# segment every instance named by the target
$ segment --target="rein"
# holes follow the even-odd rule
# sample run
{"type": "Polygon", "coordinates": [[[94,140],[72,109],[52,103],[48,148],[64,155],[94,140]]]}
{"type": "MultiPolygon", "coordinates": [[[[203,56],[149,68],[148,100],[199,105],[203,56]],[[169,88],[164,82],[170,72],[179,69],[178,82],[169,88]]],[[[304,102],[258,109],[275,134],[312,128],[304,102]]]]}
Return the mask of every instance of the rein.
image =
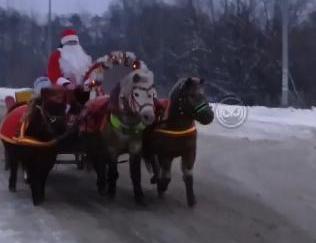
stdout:
{"type": "Polygon", "coordinates": [[[42,107],[43,106],[36,105],[36,107],[40,112],[43,119],[46,127],[49,131],[52,136],[54,134],[53,129],[51,125],[52,123],[56,122],[57,118],[56,116],[51,116],[46,112],[44,110],[42,107]]]}

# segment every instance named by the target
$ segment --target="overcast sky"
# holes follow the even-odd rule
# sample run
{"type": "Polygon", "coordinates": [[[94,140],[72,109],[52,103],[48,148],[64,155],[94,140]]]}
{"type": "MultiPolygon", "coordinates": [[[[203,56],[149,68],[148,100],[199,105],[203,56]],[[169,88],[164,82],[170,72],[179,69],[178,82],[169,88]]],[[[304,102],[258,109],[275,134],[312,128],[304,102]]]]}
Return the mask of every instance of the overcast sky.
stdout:
{"type": "MultiPolygon", "coordinates": [[[[52,0],[52,7],[53,13],[62,14],[74,13],[74,12],[78,13],[87,12],[100,15],[106,10],[111,0],[52,0]]],[[[0,0],[0,7],[8,7],[23,11],[29,14],[36,13],[40,13],[40,15],[45,15],[48,11],[48,0],[0,0]]]]}

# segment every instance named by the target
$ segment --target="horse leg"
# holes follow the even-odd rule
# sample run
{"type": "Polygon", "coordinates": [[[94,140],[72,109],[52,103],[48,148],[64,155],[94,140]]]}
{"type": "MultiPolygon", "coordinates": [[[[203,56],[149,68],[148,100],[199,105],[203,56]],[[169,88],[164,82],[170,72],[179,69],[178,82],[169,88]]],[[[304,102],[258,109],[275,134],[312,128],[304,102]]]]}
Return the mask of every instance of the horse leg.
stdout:
{"type": "Polygon", "coordinates": [[[171,180],[171,168],[172,158],[165,158],[167,157],[161,158],[162,157],[158,158],[160,166],[160,173],[157,185],[158,195],[161,197],[163,197],[164,193],[168,188],[168,186],[171,180]]]}
{"type": "Polygon", "coordinates": [[[6,148],[4,152],[5,167],[4,168],[6,171],[10,169],[10,163],[9,159],[10,155],[8,154],[10,154],[6,148]]]}
{"type": "Polygon", "coordinates": [[[22,163],[23,176],[24,182],[25,184],[29,184],[30,183],[29,174],[27,170],[27,167],[23,164],[22,163]]]}
{"type": "Polygon", "coordinates": [[[32,196],[34,206],[36,206],[40,205],[43,201],[44,199],[42,193],[43,195],[43,192],[42,181],[38,174],[34,170],[34,168],[33,168],[29,170],[30,174],[30,184],[32,196]]]}
{"type": "Polygon", "coordinates": [[[53,161],[50,163],[41,170],[40,175],[40,197],[43,202],[45,200],[45,196],[46,182],[49,174],[54,165],[54,163],[53,161]]]}
{"type": "Polygon", "coordinates": [[[160,170],[159,166],[159,162],[157,160],[156,156],[153,156],[150,161],[152,167],[153,173],[153,175],[150,181],[152,185],[153,184],[157,184],[160,170]]]}
{"type": "Polygon", "coordinates": [[[9,191],[14,192],[16,192],[16,185],[18,170],[18,163],[19,165],[17,158],[12,158],[10,154],[7,158],[10,168],[9,185],[9,191]]]}
{"type": "Polygon", "coordinates": [[[97,186],[98,192],[101,196],[105,196],[106,194],[106,166],[105,161],[104,161],[99,157],[100,158],[95,157],[93,161],[94,168],[96,172],[97,176],[97,186]]]}
{"type": "Polygon", "coordinates": [[[186,190],[187,203],[189,207],[191,207],[195,206],[196,202],[196,200],[193,188],[193,168],[195,160],[195,153],[194,153],[183,156],[182,157],[182,165],[183,179],[185,184],[186,190]]]}
{"type": "Polygon", "coordinates": [[[114,198],[116,194],[116,183],[119,176],[118,173],[117,162],[118,156],[115,156],[111,155],[108,161],[108,194],[110,198],[114,198]]]}
{"type": "Polygon", "coordinates": [[[131,180],[132,180],[134,193],[135,201],[140,204],[144,204],[144,196],[141,184],[141,157],[138,155],[130,155],[130,161],[129,159],[130,164],[129,164],[131,180]]]}
{"type": "Polygon", "coordinates": [[[29,172],[29,176],[31,192],[32,195],[33,205],[36,206],[40,205],[43,201],[44,200],[43,195],[43,176],[41,175],[41,171],[43,174],[43,168],[42,170],[40,164],[35,162],[36,160],[37,159],[32,159],[32,162],[26,164],[27,170],[29,172]]]}
{"type": "Polygon", "coordinates": [[[102,141],[99,136],[87,134],[83,136],[83,141],[85,141],[84,146],[87,155],[87,159],[89,166],[92,165],[97,175],[97,187],[98,193],[103,197],[106,193],[106,169],[105,158],[104,154],[100,152],[103,151],[102,147],[102,141]]]}

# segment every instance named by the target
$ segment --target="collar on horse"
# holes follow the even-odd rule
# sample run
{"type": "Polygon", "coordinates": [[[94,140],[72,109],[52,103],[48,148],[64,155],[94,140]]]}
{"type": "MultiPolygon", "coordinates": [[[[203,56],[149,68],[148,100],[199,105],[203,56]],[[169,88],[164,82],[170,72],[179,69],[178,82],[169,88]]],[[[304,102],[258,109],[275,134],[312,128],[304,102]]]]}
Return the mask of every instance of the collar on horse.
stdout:
{"type": "Polygon", "coordinates": [[[182,130],[174,130],[158,128],[154,129],[154,132],[159,133],[172,137],[185,137],[195,135],[197,130],[195,125],[193,124],[190,128],[182,130]]]}
{"type": "Polygon", "coordinates": [[[35,139],[31,137],[25,136],[25,132],[27,128],[28,124],[27,121],[24,120],[21,125],[19,137],[12,137],[11,141],[7,141],[18,145],[32,146],[35,147],[50,147],[55,145],[57,141],[54,139],[46,142],[35,139]]]}
{"type": "Polygon", "coordinates": [[[141,122],[134,126],[128,126],[123,123],[117,116],[111,113],[110,118],[110,123],[112,126],[114,128],[120,131],[125,134],[132,134],[136,135],[137,134],[141,134],[145,128],[145,125],[141,122]]]}
{"type": "MultiPolygon", "coordinates": [[[[41,141],[28,136],[25,136],[25,132],[28,127],[28,122],[25,118],[22,122],[19,135],[18,137],[13,137],[12,139],[15,144],[36,147],[50,147],[56,145],[57,141],[56,139],[52,139],[49,141],[41,141]]],[[[52,127],[51,129],[50,123],[54,123],[56,121],[56,117],[52,116],[46,112],[44,110],[41,106],[37,105],[36,104],[36,108],[40,111],[41,115],[44,120],[45,124],[50,131],[51,133],[52,131],[52,127]]]]}

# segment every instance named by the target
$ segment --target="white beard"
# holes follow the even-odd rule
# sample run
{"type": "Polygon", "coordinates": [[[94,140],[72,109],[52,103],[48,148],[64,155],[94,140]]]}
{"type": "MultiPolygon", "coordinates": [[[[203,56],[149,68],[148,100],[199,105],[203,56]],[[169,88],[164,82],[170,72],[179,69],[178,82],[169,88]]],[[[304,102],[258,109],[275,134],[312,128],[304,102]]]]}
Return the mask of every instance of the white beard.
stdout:
{"type": "Polygon", "coordinates": [[[92,63],[91,58],[90,56],[86,54],[82,47],[79,45],[66,45],[60,49],[61,55],[59,62],[61,70],[65,78],[66,78],[78,85],[83,83],[84,81],[83,79],[85,75],[92,63]]]}

